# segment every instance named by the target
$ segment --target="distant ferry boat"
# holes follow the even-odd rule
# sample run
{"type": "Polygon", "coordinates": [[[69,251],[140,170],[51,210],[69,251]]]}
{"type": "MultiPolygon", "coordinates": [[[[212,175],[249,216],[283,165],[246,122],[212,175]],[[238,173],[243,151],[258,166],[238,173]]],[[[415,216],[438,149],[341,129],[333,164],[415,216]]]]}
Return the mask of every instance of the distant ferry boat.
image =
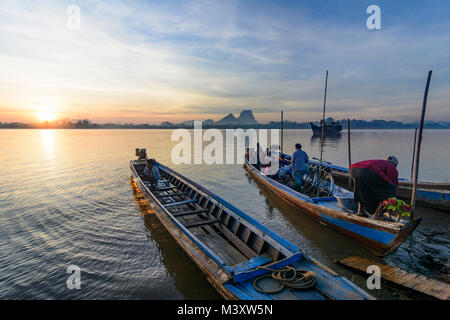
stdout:
{"type": "MultiPolygon", "coordinates": [[[[334,120],[330,118],[326,120],[325,125],[324,132],[324,136],[333,136],[340,135],[341,132],[343,127],[340,123],[334,121],[334,120]]],[[[310,123],[313,133],[314,136],[321,136],[322,134],[322,124],[321,126],[322,121],[321,120],[319,125],[317,125],[312,122],[310,122],[310,123]]]]}

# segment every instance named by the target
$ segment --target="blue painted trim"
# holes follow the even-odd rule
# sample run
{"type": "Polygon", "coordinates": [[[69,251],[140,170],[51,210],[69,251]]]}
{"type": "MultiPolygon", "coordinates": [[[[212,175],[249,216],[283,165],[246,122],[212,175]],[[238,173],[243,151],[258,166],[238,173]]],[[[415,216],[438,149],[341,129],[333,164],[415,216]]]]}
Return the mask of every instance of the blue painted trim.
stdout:
{"type": "MultiPolygon", "coordinates": [[[[322,167],[328,167],[334,169],[341,170],[339,171],[349,172],[349,169],[344,167],[337,166],[332,164],[322,162],[322,167]]],[[[318,165],[321,163],[317,161],[309,160],[309,163],[312,164],[318,165]]]]}
{"type": "Polygon", "coordinates": [[[420,198],[431,200],[436,200],[441,201],[450,202],[450,193],[447,193],[424,190],[422,189],[418,189],[417,192],[417,197],[420,198]]]}
{"type": "Polygon", "coordinates": [[[346,278],[344,277],[340,277],[340,279],[344,282],[350,287],[363,297],[364,297],[365,300],[375,300],[375,298],[357,286],[346,278]]]}
{"type": "Polygon", "coordinates": [[[395,237],[395,235],[390,233],[381,231],[366,227],[362,226],[346,221],[334,218],[327,215],[321,212],[322,219],[327,222],[334,225],[346,230],[350,231],[361,236],[386,245],[390,243],[395,237]]]}
{"type": "MultiPolygon", "coordinates": [[[[236,273],[234,277],[234,282],[237,283],[245,281],[270,272],[269,270],[263,269],[252,269],[254,270],[239,272],[241,273],[236,273]]],[[[267,266],[268,267],[272,269],[278,269],[283,267],[294,263],[299,261],[303,259],[303,254],[300,252],[293,255],[282,260],[276,262],[267,266]]]]}
{"type": "Polygon", "coordinates": [[[311,201],[321,203],[319,202],[333,201],[337,201],[337,199],[333,196],[331,197],[320,197],[310,198],[311,201]]]}
{"type": "Polygon", "coordinates": [[[233,266],[232,268],[235,273],[238,273],[252,269],[270,262],[272,262],[272,258],[271,258],[266,255],[260,255],[262,256],[258,256],[246,261],[244,261],[238,264],[233,266]]]}

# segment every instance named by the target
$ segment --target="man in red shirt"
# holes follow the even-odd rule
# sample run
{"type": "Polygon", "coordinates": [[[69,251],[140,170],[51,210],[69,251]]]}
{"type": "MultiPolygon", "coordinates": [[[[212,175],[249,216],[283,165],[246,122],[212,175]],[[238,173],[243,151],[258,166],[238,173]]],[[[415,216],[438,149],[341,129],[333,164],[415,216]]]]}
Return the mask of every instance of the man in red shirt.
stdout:
{"type": "Polygon", "coordinates": [[[374,214],[380,203],[385,200],[392,197],[396,197],[398,181],[398,172],[396,168],[398,164],[398,159],[394,156],[390,156],[385,160],[377,159],[358,162],[351,165],[349,173],[354,178],[354,201],[358,202],[358,216],[367,216],[363,209],[363,208],[370,214],[374,214]]]}

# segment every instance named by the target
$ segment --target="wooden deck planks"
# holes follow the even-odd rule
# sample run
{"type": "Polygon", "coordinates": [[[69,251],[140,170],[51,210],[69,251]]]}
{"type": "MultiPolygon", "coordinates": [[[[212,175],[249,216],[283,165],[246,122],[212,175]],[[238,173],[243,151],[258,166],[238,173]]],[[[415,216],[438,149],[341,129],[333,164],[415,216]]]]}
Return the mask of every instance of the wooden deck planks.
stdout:
{"type": "Polygon", "coordinates": [[[215,252],[228,263],[230,266],[235,265],[247,260],[247,258],[218,234],[203,234],[199,233],[195,235],[215,252]]]}
{"type": "Polygon", "coordinates": [[[410,291],[413,295],[415,294],[424,295],[434,299],[445,300],[450,300],[450,285],[424,276],[408,272],[399,268],[393,267],[365,258],[356,256],[345,258],[335,262],[360,272],[366,273],[367,267],[371,265],[377,265],[380,269],[382,279],[389,283],[410,291]]]}
{"type": "MultiPolygon", "coordinates": [[[[223,259],[230,265],[234,265],[248,259],[237,249],[231,245],[231,244],[208,225],[194,228],[192,231],[196,236],[200,240],[223,259]]],[[[180,215],[176,219],[186,226],[190,224],[201,223],[212,217],[205,214],[205,212],[193,215],[183,215],[183,209],[187,211],[198,210],[205,210],[196,203],[191,203],[192,208],[187,205],[180,210],[180,215]],[[200,215],[207,219],[204,220],[199,220],[200,215]]],[[[221,220],[217,220],[218,223],[221,220]]]]}
{"type": "MultiPolygon", "coordinates": [[[[209,220],[217,222],[221,222],[220,217],[223,209],[221,207],[216,215],[211,215],[211,209],[207,210],[206,208],[210,200],[200,197],[197,202],[187,203],[177,207],[178,212],[172,212],[173,216],[185,226],[191,228],[195,236],[231,266],[236,265],[258,255],[253,249],[248,246],[222,223],[228,223],[231,216],[227,215],[224,221],[216,226],[223,235],[219,234],[211,225],[202,225],[209,220]]],[[[198,194],[186,190],[178,185],[177,181],[172,181],[158,186],[164,190],[158,195],[163,202],[174,200],[171,196],[175,197],[178,196],[185,201],[194,198],[198,194]],[[178,187],[178,191],[171,189],[174,185],[178,187]],[[180,194],[181,190],[185,194],[180,194]]],[[[263,247],[264,239],[260,244],[255,238],[256,243],[253,246],[263,247]]],[[[236,221],[233,226],[237,229],[241,223],[236,221]]],[[[170,203],[165,204],[165,206],[170,208],[170,203]]],[[[248,237],[251,233],[249,229],[248,237]]]]}

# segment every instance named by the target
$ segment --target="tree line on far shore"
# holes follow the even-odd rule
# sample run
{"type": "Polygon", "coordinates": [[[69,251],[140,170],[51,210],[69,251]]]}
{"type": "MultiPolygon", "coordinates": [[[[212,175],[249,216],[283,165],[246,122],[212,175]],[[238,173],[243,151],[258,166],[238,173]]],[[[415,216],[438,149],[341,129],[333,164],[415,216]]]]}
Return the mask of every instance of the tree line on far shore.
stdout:
{"type": "MultiPolygon", "coordinates": [[[[193,129],[193,122],[174,123],[168,122],[163,122],[160,124],[144,124],[122,123],[108,123],[100,124],[84,119],[86,120],[68,121],[62,121],[38,123],[2,122],[0,122],[0,128],[35,129],[127,129],[176,129],[178,128],[193,129]]],[[[413,129],[418,127],[418,123],[406,123],[398,121],[374,120],[370,121],[351,119],[350,123],[351,129],[413,129]]],[[[267,123],[261,123],[245,125],[246,124],[225,124],[221,125],[216,123],[203,123],[202,127],[206,129],[210,128],[227,129],[246,128],[265,129],[278,129],[281,125],[280,121],[272,121],[267,123]]],[[[283,126],[286,129],[310,129],[310,122],[302,122],[284,121],[283,126]]],[[[450,122],[439,122],[429,121],[425,123],[425,128],[434,129],[450,129],[450,122]]],[[[345,130],[347,127],[347,122],[345,119],[339,121],[345,130]]]]}

